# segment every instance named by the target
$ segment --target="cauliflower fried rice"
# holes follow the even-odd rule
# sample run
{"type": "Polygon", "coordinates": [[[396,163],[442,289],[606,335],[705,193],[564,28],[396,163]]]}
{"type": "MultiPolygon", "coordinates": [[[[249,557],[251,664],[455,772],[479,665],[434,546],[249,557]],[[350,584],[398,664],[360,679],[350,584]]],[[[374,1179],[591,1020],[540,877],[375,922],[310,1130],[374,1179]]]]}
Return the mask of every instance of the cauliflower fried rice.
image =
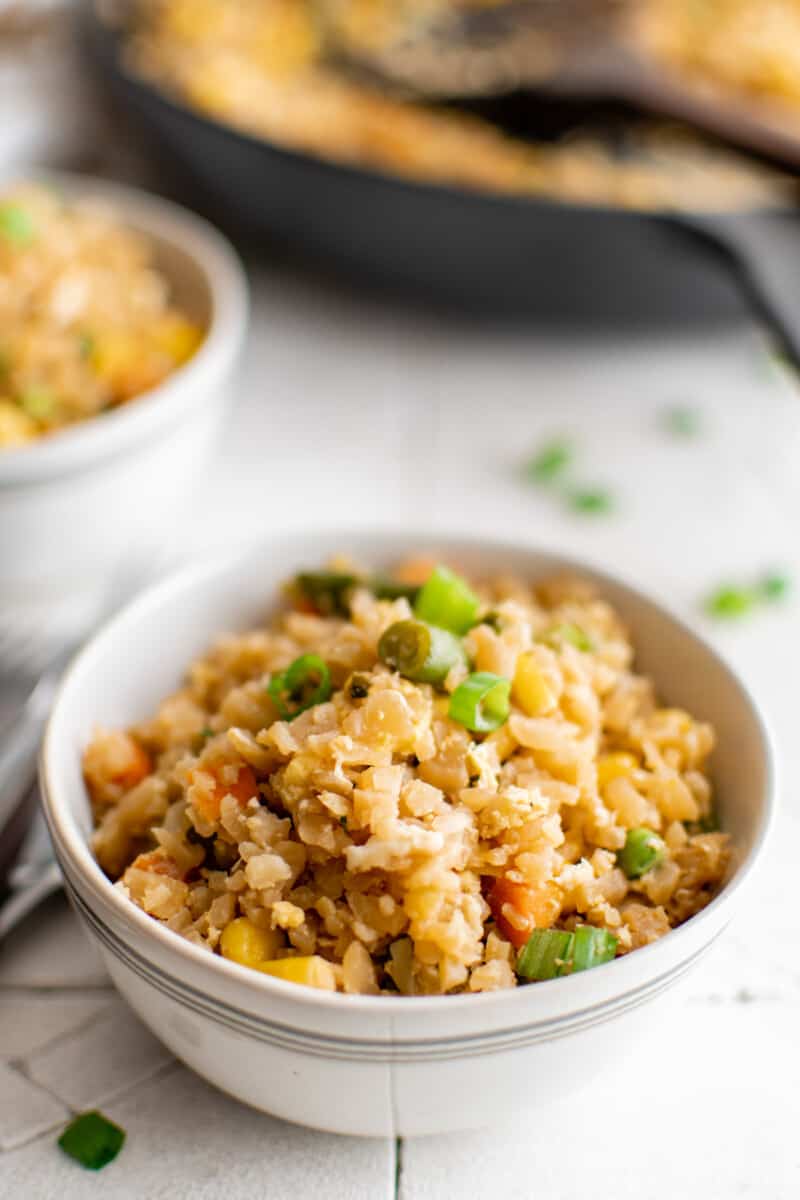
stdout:
{"type": "Polygon", "coordinates": [[[96,730],[83,758],[96,824],[93,846],[98,862],[134,905],[200,947],[276,977],[348,993],[436,994],[495,990],[583,969],[655,941],[704,907],[724,879],[730,855],[727,835],[715,831],[707,761],[715,742],[712,728],[683,711],[659,706],[652,681],[634,671],[632,643],[616,612],[582,581],[558,579],[533,587],[515,578],[495,578],[470,585],[444,569],[416,561],[379,583],[337,563],[336,574],[297,577],[286,603],[268,625],[242,634],[225,634],[190,668],[184,686],[163,702],[153,717],[126,731],[96,730]],[[408,665],[408,630],[438,654],[408,665]]]}

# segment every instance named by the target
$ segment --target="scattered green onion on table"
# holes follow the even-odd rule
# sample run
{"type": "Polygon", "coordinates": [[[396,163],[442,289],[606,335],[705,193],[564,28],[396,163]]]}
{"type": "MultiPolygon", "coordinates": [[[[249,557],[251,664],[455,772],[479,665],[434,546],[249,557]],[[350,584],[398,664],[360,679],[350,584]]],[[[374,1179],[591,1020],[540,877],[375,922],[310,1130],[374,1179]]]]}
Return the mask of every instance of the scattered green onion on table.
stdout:
{"type": "Polygon", "coordinates": [[[115,1159],[122,1148],[125,1138],[124,1130],[103,1116],[100,1112],[93,1110],[79,1115],[69,1124],[58,1139],[58,1144],[66,1154],[88,1169],[99,1170],[115,1159]]]}
{"type": "Polygon", "coordinates": [[[563,474],[574,459],[574,449],[571,443],[565,439],[558,439],[543,445],[539,451],[525,464],[524,471],[526,477],[536,483],[550,483],[563,474]]]}

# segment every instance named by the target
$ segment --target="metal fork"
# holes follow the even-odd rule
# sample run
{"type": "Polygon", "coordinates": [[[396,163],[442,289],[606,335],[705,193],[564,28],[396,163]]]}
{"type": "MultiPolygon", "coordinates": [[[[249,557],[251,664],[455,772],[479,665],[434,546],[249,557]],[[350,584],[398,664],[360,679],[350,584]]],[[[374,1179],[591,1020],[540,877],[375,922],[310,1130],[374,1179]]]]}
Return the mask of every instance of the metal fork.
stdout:
{"type": "MultiPolygon", "coordinates": [[[[7,715],[0,723],[0,839],[25,801],[36,802],[30,794],[35,785],[37,755],[43,731],[57,686],[65,667],[75,650],[75,643],[61,647],[50,659],[45,669],[35,680],[21,671],[18,656],[14,671],[4,673],[0,679],[0,698],[7,715]]],[[[41,818],[40,826],[26,842],[27,851],[8,875],[9,895],[0,908],[0,940],[37,904],[60,885],[60,873],[52,855],[41,818]]]]}

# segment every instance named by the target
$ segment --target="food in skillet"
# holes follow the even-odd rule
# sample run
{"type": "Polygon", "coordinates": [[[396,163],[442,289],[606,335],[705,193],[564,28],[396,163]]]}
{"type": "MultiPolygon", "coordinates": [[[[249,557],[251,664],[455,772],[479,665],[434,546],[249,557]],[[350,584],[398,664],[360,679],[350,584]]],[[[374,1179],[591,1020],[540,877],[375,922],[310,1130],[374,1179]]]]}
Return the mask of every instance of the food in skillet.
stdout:
{"type": "MultiPolygon", "coordinates": [[[[140,0],[126,55],[131,70],[206,116],[273,143],[316,156],[428,182],[496,192],[645,209],[757,207],[782,204],[794,199],[794,187],[777,173],[753,165],[744,158],[676,130],[636,125],[610,139],[590,131],[573,134],[562,143],[536,143],[508,135],[491,122],[452,108],[432,108],[400,99],[360,82],[329,61],[311,0],[140,0]]],[[[386,34],[386,0],[362,0],[352,5],[353,36],[378,39],[386,34]]],[[[418,1],[417,8],[442,7],[442,0],[418,1]]]]}
{"type": "Polygon", "coordinates": [[[37,183],[22,183],[0,193],[0,449],[20,446],[123,404],[157,384],[192,356],[202,339],[202,330],[172,303],[168,282],[155,266],[148,241],[123,225],[109,207],[96,201],[69,201],[52,188],[37,183]]]}
{"type": "Polygon", "coordinates": [[[715,830],[712,789],[706,768],[714,731],[682,710],[660,706],[652,681],[634,671],[632,642],[614,610],[580,581],[552,580],[536,587],[500,576],[473,585],[441,565],[406,563],[393,579],[369,576],[346,563],[293,580],[288,602],[272,622],[243,634],[225,634],[189,670],[185,684],[148,719],[128,730],[97,730],[84,754],[84,771],[95,815],[94,852],[104,870],[131,902],[192,943],[273,977],[349,993],[427,994],[490,991],[585,970],[655,941],[707,904],[723,880],[729,858],[728,836],[715,830]]]}
{"type": "Polygon", "coordinates": [[[717,86],[775,106],[775,113],[797,122],[800,117],[800,0],[687,0],[645,0],[643,4],[633,6],[631,12],[635,35],[646,51],[666,64],[684,72],[686,76],[705,88],[717,86]]]}

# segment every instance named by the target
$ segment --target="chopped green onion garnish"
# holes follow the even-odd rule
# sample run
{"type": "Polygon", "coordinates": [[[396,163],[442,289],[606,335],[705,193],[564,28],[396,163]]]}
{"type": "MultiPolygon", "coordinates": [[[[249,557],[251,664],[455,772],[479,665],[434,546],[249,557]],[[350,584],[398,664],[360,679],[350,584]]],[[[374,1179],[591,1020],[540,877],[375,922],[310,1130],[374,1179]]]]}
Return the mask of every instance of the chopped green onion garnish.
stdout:
{"type": "Polygon", "coordinates": [[[402,583],[383,576],[375,576],[368,581],[367,585],[373,593],[377,599],[394,600],[405,597],[411,604],[415,602],[420,590],[419,586],[402,583]]]}
{"type": "Polygon", "coordinates": [[[711,616],[724,619],[737,619],[749,614],[755,606],[757,600],[757,596],[753,589],[726,585],[719,588],[709,596],[706,602],[706,609],[711,616]]]}
{"type": "Polygon", "coordinates": [[[0,236],[8,242],[21,247],[30,243],[35,237],[35,225],[31,216],[25,208],[12,202],[0,205],[0,236]]]}
{"type": "Polygon", "coordinates": [[[349,573],[335,572],[309,572],[297,574],[293,587],[323,615],[348,615],[346,595],[358,582],[357,576],[349,573]]]}
{"type": "Polygon", "coordinates": [[[613,498],[609,492],[601,488],[575,488],[566,493],[567,503],[572,510],[579,513],[594,515],[606,514],[612,510],[614,506],[613,498]]]}
{"type": "Polygon", "coordinates": [[[528,478],[537,483],[549,483],[562,473],[572,461],[574,453],[572,445],[564,440],[555,440],[541,447],[538,451],[525,466],[525,473],[528,478]]]}
{"type": "Polygon", "coordinates": [[[720,828],[719,822],[716,813],[712,812],[706,816],[694,821],[689,821],[683,823],[689,835],[694,835],[718,832],[720,828]]]}
{"type": "Polygon", "coordinates": [[[22,392],[19,396],[19,404],[28,415],[37,420],[45,420],[52,415],[55,405],[55,400],[52,393],[48,389],[40,387],[31,387],[22,392]]]}
{"type": "Polygon", "coordinates": [[[542,981],[556,978],[568,969],[573,941],[573,935],[567,931],[553,930],[535,930],[519,953],[515,970],[519,976],[529,981],[542,981]]]}
{"type": "Polygon", "coordinates": [[[344,689],[347,696],[353,702],[367,697],[370,689],[370,676],[360,673],[353,673],[347,681],[344,689]]]}
{"type": "Polygon", "coordinates": [[[630,880],[639,878],[663,860],[666,849],[663,840],[653,831],[643,826],[628,831],[623,849],[618,852],[617,859],[619,865],[630,880]]]}
{"type": "Polygon", "coordinates": [[[760,586],[760,592],[763,598],[769,602],[781,600],[785,598],[791,588],[791,581],[787,575],[776,572],[769,574],[762,579],[760,586]]]}
{"type": "Polygon", "coordinates": [[[315,654],[305,654],[296,659],[286,670],[273,676],[268,687],[269,694],[276,706],[281,717],[289,722],[308,709],[327,700],[333,692],[329,668],[322,658],[315,654]]]}
{"type": "Polygon", "coordinates": [[[594,644],[591,639],[580,626],[570,623],[565,623],[553,627],[544,633],[539,640],[557,650],[565,642],[584,652],[593,652],[594,644]]]}
{"type": "Polygon", "coordinates": [[[617,938],[606,930],[591,926],[577,926],[574,932],[573,942],[570,952],[573,972],[583,971],[613,960],[616,954],[617,938]]]}
{"type": "Polygon", "coordinates": [[[68,1125],[58,1140],[58,1144],[64,1152],[88,1169],[99,1170],[115,1159],[122,1147],[125,1139],[125,1133],[123,1129],[111,1122],[98,1111],[89,1111],[78,1116],[68,1125]]]}
{"type": "Polygon", "coordinates": [[[698,410],[688,406],[675,406],[664,411],[662,418],[664,428],[670,433],[678,437],[689,438],[696,436],[701,430],[701,418],[698,410]]]}
{"type": "Polygon", "coordinates": [[[617,938],[606,930],[590,926],[578,926],[573,933],[559,930],[535,930],[517,957],[516,972],[521,978],[531,981],[542,981],[589,969],[612,960],[616,956],[617,938]]]}
{"type": "Polygon", "coordinates": [[[383,633],[378,646],[378,656],[383,663],[410,680],[435,684],[442,683],[454,666],[467,663],[466,654],[460,640],[447,630],[430,625],[420,620],[408,619],[393,624],[383,633]]]}
{"type": "Polygon", "coordinates": [[[457,687],[450,700],[449,717],[473,732],[490,732],[496,729],[508,719],[510,708],[510,698],[511,682],[506,678],[487,672],[477,672],[470,675],[457,687]]]}
{"type": "Polygon", "coordinates": [[[416,615],[424,621],[462,636],[474,625],[480,606],[480,602],[465,580],[444,566],[437,566],[420,590],[414,605],[416,615]]]}
{"type": "Polygon", "coordinates": [[[88,359],[94,351],[95,343],[94,337],[89,332],[84,332],[79,335],[79,352],[82,359],[88,359]]]}

